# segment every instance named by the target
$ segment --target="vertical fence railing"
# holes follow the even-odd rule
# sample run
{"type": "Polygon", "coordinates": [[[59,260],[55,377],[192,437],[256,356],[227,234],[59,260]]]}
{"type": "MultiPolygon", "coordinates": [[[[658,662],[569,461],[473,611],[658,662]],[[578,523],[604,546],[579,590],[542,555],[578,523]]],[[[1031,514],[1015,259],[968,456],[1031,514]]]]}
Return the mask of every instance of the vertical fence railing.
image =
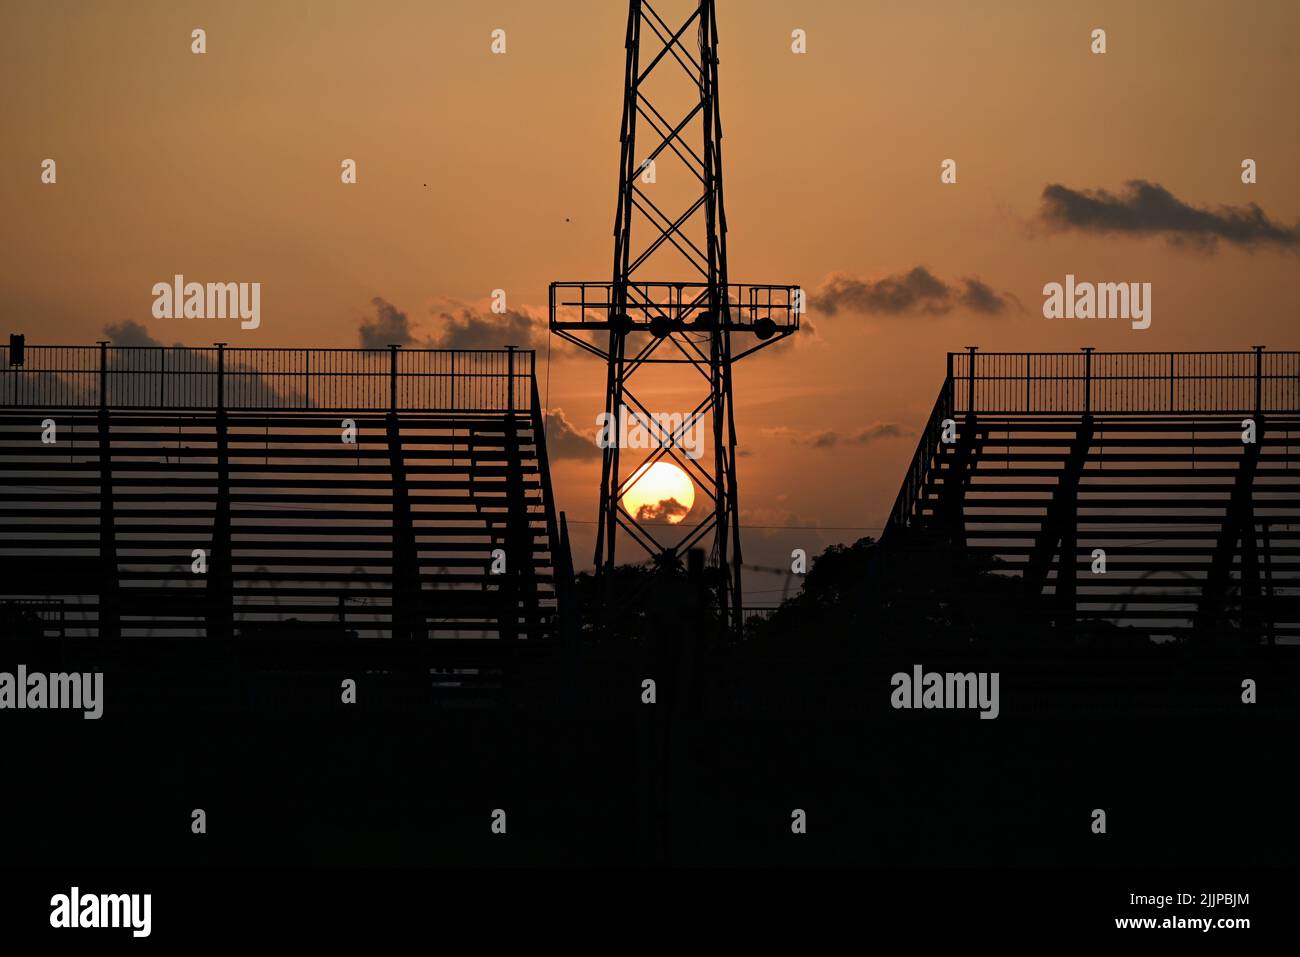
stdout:
{"type": "Polygon", "coordinates": [[[1300,352],[1269,352],[1260,345],[1247,352],[1151,353],[1099,353],[1089,346],[1076,353],[985,353],[970,345],[964,351],[947,353],[946,378],[907,470],[885,528],[886,536],[909,525],[929,467],[935,456],[944,419],[984,413],[1007,414],[1030,413],[1085,414],[1108,413],[1176,414],[1187,413],[1300,413],[1300,352]]]}
{"type": "Polygon", "coordinates": [[[108,341],[99,342],[100,352],[99,377],[99,397],[98,406],[102,411],[108,407],[108,361],[107,357],[108,341]]]}
{"type": "MultiPolygon", "coordinates": [[[[925,426],[883,531],[884,536],[892,536],[907,526],[912,519],[932,461],[938,453],[945,420],[954,417],[954,400],[955,380],[950,373],[939,395],[925,426]]],[[[952,368],[952,354],[949,354],[949,368],[952,368]]]]}
{"type": "Polygon", "coordinates": [[[985,353],[968,346],[964,352],[949,353],[949,389],[956,413],[1162,414],[1203,413],[1286,413],[1300,411],[1300,352],[1270,352],[1259,346],[1248,352],[1162,352],[1108,353],[1086,348],[1077,353],[985,353]]]}
{"type": "Polygon", "coordinates": [[[11,364],[8,347],[0,346],[0,407],[165,409],[298,410],[525,412],[531,408],[530,382],[536,370],[533,350],[416,350],[395,347],[357,350],[241,349],[218,343],[210,348],[168,347],[121,347],[102,342],[92,346],[25,346],[20,364],[11,364]]]}

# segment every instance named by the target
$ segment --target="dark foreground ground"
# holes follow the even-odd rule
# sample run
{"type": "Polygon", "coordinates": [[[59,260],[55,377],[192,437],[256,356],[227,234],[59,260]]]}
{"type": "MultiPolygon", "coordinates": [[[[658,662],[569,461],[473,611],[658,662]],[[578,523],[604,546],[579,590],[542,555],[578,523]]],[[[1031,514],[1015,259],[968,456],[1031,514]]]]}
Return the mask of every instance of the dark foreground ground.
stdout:
{"type": "Polygon", "coordinates": [[[793,657],[723,654],[670,668],[633,653],[413,645],[388,642],[126,643],[5,641],[0,670],[105,671],[105,716],[94,722],[66,712],[0,712],[4,867],[248,866],[743,865],[1201,867],[1290,867],[1300,851],[1300,818],[1293,805],[1300,706],[1300,648],[1205,654],[1169,646],[1106,656],[1088,652],[793,657]],[[999,671],[1000,717],[981,721],[976,711],[894,711],[889,677],[918,663],[933,671],[999,671]],[[641,681],[657,678],[658,703],[643,705],[641,681]],[[357,680],[357,704],[340,701],[344,678],[357,680]],[[1242,680],[1258,684],[1258,704],[1242,704],[1242,680]],[[192,811],[206,811],[207,833],[192,833],[192,811]],[[807,834],[791,833],[795,808],[806,813],[807,834]],[[1106,834],[1093,834],[1093,809],[1106,812],[1106,834]],[[505,810],[506,834],[492,833],[496,809],[505,810]]]}

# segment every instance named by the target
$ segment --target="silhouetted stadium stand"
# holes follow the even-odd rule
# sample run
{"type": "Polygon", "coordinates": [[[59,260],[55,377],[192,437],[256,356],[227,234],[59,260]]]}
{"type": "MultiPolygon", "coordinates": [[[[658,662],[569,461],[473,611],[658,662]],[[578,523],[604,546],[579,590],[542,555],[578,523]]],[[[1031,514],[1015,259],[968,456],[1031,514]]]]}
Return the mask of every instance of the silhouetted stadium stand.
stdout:
{"type": "Polygon", "coordinates": [[[27,346],[19,367],[5,350],[0,368],[0,608],[31,631],[36,610],[69,636],[216,636],[544,638],[557,631],[557,578],[572,574],[551,490],[531,351],[492,351],[131,348],[27,346]],[[203,549],[206,571],[194,572],[194,549],[203,549]],[[355,444],[344,442],[345,419],[355,425],[355,444]],[[54,422],[54,442],[45,444],[46,419],[54,422]]]}
{"type": "Polygon", "coordinates": [[[1124,626],[1158,639],[1273,641],[1300,639],[1300,352],[1183,353],[988,354],[973,350],[949,355],[948,374],[892,512],[881,544],[900,548],[917,536],[938,538],[1000,563],[997,569],[1024,581],[1024,614],[1038,617],[1046,632],[1069,633],[1087,621],[1124,626]],[[1256,423],[1256,443],[1242,441],[1247,419],[1256,423]],[[1096,549],[1105,553],[1105,574],[1093,573],[1096,549]],[[950,420],[956,441],[942,442],[943,421],[950,420]]]}

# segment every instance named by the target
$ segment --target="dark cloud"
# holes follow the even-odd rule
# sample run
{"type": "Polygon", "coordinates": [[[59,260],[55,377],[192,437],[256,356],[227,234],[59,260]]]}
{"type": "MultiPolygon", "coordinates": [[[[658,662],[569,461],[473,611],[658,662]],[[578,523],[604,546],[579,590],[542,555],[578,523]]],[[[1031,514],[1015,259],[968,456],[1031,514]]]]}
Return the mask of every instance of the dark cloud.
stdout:
{"type": "Polygon", "coordinates": [[[415,342],[407,315],[380,297],[374,297],[372,303],[376,309],[376,317],[372,319],[363,319],[359,329],[359,338],[362,349],[383,349],[392,344],[407,346],[415,342]]]}
{"type": "MultiPolygon", "coordinates": [[[[542,349],[548,346],[549,328],[545,319],[520,310],[508,310],[503,313],[481,312],[470,307],[434,312],[429,334],[425,335],[414,328],[407,314],[381,297],[375,297],[372,301],[376,311],[375,317],[363,319],[358,330],[361,346],[367,349],[382,349],[392,344],[423,349],[501,349],[510,344],[525,349],[542,349]]],[[[566,342],[557,341],[552,344],[553,351],[565,353],[572,349],[566,342]]]]}
{"type": "Polygon", "coordinates": [[[599,458],[602,452],[591,437],[582,433],[569,422],[562,409],[543,410],[543,417],[546,430],[546,445],[548,457],[552,459],[568,458],[575,459],[584,459],[599,458]]]}
{"type": "Polygon", "coordinates": [[[841,310],[873,315],[945,315],[960,307],[984,315],[999,315],[1007,311],[1012,300],[1008,295],[998,293],[978,278],[966,277],[953,284],[941,280],[923,266],[917,266],[908,272],[870,281],[837,274],[829,277],[820,290],[811,297],[810,304],[827,315],[834,315],[841,310]]]}
{"type": "MultiPolygon", "coordinates": [[[[166,382],[159,382],[156,354],[109,350],[109,371],[131,373],[130,379],[109,376],[110,402],[116,388],[130,389],[134,395],[152,395],[165,393],[171,397],[184,396],[198,403],[214,405],[216,400],[215,386],[217,366],[214,348],[193,349],[177,344],[168,349],[166,382]]],[[[286,393],[272,385],[258,370],[239,361],[238,346],[227,351],[226,370],[230,375],[226,401],[233,407],[280,407],[286,404],[295,407],[311,407],[315,405],[294,389],[286,393]]],[[[132,319],[104,326],[104,333],[112,347],[159,347],[164,343],[153,337],[144,325],[132,319]]]]}
{"type": "Polygon", "coordinates": [[[814,432],[804,432],[787,427],[776,427],[764,429],[764,434],[786,439],[796,444],[808,446],[819,449],[827,449],[845,445],[865,445],[881,439],[903,438],[912,433],[897,423],[878,423],[858,430],[846,433],[833,430],[822,430],[814,432]]]}
{"type": "Polygon", "coordinates": [[[690,509],[685,506],[674,498],[662,500],[656,504],[644,504],[638,510],[636,516],[638,522],[650,522],[663,521],[670,522],[674,520],[679,521],[689,513],[690,509]]]}
{"type": "Polygon", "coordinates": [[[161,341],[154,339],[143,324],[132,320],[125,320],[118,323],[110,323],[104,327],[104,332],[113,346],[136,347],[155,347],[163,345],[161,341]]]}
{"type": "Polygon", "coordinates": [[[1189,243],[1212,251],[1220,239],[1244,247],[1271,245],[1287,248],[1300,247],[1300,222],[1291,228],[1275,223],[1254,202],[1243,206],[1221,206],[1215,209],[1194,207],[1178,199],[1162,186],[1142,180],[1126,182],[1123,192],[1117,195],[1102,189],[1076,191],[1059,184],[1049,184],[1043,190],[1040,218],[1052,227],[1104,234],[1163,235],[1173,244],[1189,243]]]}
{"type": "Polygon", "coordinates": [[[881,439],[900,438],[906,434],[904,429],[896,423],[881,423],[846,434],[828,430],[815,434],[810,444],[817,448],[829,448],[840,444],[861,445],[869,444],[881,439]]]}
{"type": "Polygon", "coordinates": [[[974,311],[983,314],[997,314],[1003,311],[1007,304],[1006,297],[1001,296],[990,287],[978,279],[972,277],[961,280],[965,286],[962,296],[963,304],[974,311]]]}
{"type": "Polygon", "coordinates": [[[459,349],[500,349],[510,344],[525,349],[544,345],[549,332],[545,323],[524,312],[511,310],[501,313],[481,313],[469,308],[462,308],[459,313],[441,312],[436,315],[436,334],[431,340],[436,348],[459,349]]]}

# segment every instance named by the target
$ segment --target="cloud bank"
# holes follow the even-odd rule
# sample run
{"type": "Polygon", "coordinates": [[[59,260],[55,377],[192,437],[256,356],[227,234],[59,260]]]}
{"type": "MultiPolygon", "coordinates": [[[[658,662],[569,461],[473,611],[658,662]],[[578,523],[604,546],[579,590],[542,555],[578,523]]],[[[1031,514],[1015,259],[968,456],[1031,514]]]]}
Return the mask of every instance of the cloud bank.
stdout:
{"type": "Polygon", "coordinates": [[[962,309],[985,316],[997,316],[1006,313],[1015,299],[1009,294],[999,293],[977,277],[964,277],[954,283],[944,282],[923,266],[916,266],[908,272],[871,280],[833,274],[810,299],[810,306],[830,317],[843,310],[873,316],[894,316],[917,315],[942,316],[962,309]]]}
{"type": "Polygon", "coordinates": [[[1040,219],[1050,227],[1104,235],[1163,236],[1171,243],[1193,245],[1212,252],[1221,240],[1242,248],[1270,247],[1300,249],[1300,223],[1290,227],[1273,222],[1257,204],[1250,203],[1243,206],[1195,207],[1177,198],[1161,185],[1142,180],[1132,180],[1117,194],[1104,190],[1074,190],[1060,184],[1048,184],[1043,191],[1040,219]]]}

